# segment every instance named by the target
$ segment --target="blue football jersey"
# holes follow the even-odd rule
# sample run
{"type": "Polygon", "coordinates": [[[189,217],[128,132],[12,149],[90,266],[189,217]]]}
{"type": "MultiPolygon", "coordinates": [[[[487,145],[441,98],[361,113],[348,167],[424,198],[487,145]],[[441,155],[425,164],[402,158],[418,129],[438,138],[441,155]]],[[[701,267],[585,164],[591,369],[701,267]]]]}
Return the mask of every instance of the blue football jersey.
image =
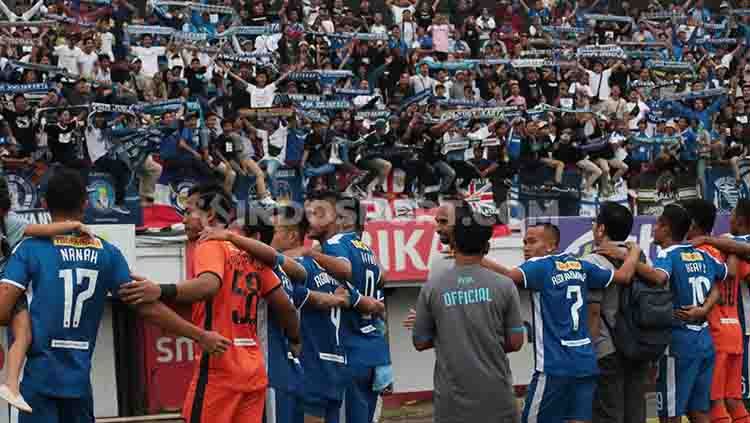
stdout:
{"type": "Polygon", "coordinates": [[[91,395],[90,373],[92,357],[108,293],[116,296],[118,288],[131,280],[129,268],[122,254],[116,247],[98,238],[92,239],[75,236],[58,236],[51,239],[32,238],[22,241],[15,250],[4,270],[3,281],[25,290],[32,324],[32,344],[28,353],[23,375],[23,384],[37,392],[51,396],[66,398],[78,398],[91,395]]]}
{"type": "MultiPolygon", "coordinates": [[[[380,317],[360,313],[353,309],[344,310],[342,316],[342,327],[344,335],[344,344],[347,350],[347,358],[350,364],[371,367],[390,364],[389,348],[383,332],[377,328],[383,327],[380,317]]],[[[378,288],[381,277],[381,270],[371,249],[353,232],[336,234],[321,245],[323,254],[347,259],[351,263],[352,271],[352,280],[348,281],[352,289],[360,294],[382,300],[384,296],[382,290],[378,288]]]]}
{"type": "MultiPolygon", "coordinates": [[[[669,287],[673,294],[673,305],[675,309],[691,306],[698,306],[704,303],[714,282],[724,280],[727,275],[727,268],[725,264],[718,261],[709,254],[690,245],[673,245],[658,252],[657,257],[654,261],[654,268],[665,272],[669,277],[669,287]]],[[[675,356],[700,356],[713,353],[713,344],[707,322],[700,324],[688,324],[675,318],[669,354],[675,356]]]]}
{"type": "MultiPolygon", "coordinates": [[[[267,338],[266,363],[268,369],[269,387],[286,392],[296,392],[298,388],[302,370],[299,361],[292,356],[288,346],[288,341],[284,334],[278,319],[270,308],[266,307],[267,311],[267,323],[266,334],[267,338]]],[[[298,284],[294,284],[285,272],[278,266],[273,270],[279,278],[283,288],[294,305],[298,309],[303,305],[307,298],[308,294],[307,288],[298,284]]]]}
{"type": "MultiPolygon", "coordinates": [[[[302,392],[304,398],[324,398],[334,400],[342,400],[343,394],[346,388],[347,373],[346,368],[346,355],[342,341],[341,327],[342,323],[342,311],[339,307],[328,310],[322,310],[311,305],[305,305],[302,309],[301,327],[303,339],[302,345],[303,349],[301,360],[304,373],[302,392]]],[[[300,261],[307,271],[306,287],[311,291],[333,294],[340,285],[338,281],[327,273],[312,257],[301,257],[300,261]]],[[[356,302],[356,297],[352,297],[352,302],[356,302]]]]}
{"type": "Polygon", "coordinates": [[[560,254],[530,259],[520,266],[526,288],[532,290],[532,309],[536,370],[542,372],[557,376],[580,377],[593,375],[598,372],[595,351],[588,333],[586,294],[590,288],[599,289],[608,286],[614,275],[613,271],[609,270],[567,254],[560,254]]]}

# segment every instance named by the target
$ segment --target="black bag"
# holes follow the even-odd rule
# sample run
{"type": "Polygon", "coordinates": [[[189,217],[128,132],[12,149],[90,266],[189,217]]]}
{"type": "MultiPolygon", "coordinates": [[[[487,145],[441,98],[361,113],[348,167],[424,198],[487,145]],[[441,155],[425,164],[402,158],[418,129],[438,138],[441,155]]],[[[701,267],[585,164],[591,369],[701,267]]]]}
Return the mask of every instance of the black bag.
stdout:
{"type": "MultiPolygon", "coordinates": [[[[604,319],[612,337],[616,348],[625,358],[635,361],[655,361],[661,356],[670,343],[673,323],[673,295],[669,289],[662,287],[651,287],[636,276],[630,285],[619,287],[619,304],[614,328],[604,319]]],[[[618,269],[623,262],[611,261],[618,269]]]]}

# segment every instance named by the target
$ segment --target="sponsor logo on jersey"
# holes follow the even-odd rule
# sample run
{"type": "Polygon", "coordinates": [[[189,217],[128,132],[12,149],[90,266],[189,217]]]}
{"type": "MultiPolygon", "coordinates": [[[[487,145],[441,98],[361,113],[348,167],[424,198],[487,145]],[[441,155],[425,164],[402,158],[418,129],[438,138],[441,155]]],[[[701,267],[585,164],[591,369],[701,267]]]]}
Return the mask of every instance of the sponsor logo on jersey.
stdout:
{"type": "Polygon", "coordinates": [[[358,249],[366,251],[368,251],[370,250],[367,244],[360,240],[355,239],[351,241],[352,245],[358,249]]]}
{"type": "Polygon", "coordinates": [[[697,252],[692,252],[694,253],[682,253],[680,254],[682,261],[690,262],[695,261],[703,261],[703,255],[697,252]]]}
{"type": "Polygon", "coordinates": [[[563,272],[571,270],[581,270],[582,267],[580,262],[576,261],[560,262],[556,261],[555,264],[557,270],[563,272]]]}
{"type": "Polygon", "coordinates": [[[79,248],[93,248],[102,249],[103,245],[101,240],[97,238],[92,238],[67,235],[63,235],[54,237],[53,244],[56,246],[63,246],[79,248]]]}

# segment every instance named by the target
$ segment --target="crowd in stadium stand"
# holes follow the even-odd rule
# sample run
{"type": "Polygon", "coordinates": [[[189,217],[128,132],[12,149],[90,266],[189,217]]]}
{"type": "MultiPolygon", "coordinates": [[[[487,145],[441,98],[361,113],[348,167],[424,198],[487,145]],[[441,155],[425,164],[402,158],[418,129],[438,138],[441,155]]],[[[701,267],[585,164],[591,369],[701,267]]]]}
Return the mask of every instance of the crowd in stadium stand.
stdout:
{"type": "Polygon", "coordinates": [[[449,0],[309,0],[166,2],[131,3],[124,0],[43,1],[2,7],[7,20],[0,25],[0,92],[3,96],[0,153],[5,166],[26,166],[32,163],[59,163],[87,174],[92,170],[110,173],[115,181],[116,204],[120,210],[131,173],[139,174],[142,202],[153,202],[155,184],[161,172],[223,181],[230,190],[239,176],[254,176],[259,200],[273,203],[269,188],[281,166],[300,169],[306,188],[337,187],[360,196],[384,194],[389,173],[398,168],[405,173],[403,195],[431,199],[441,195],[461,195],[475,178],[491,180],[496,203],[504,201],[515,175],[549,175],[536,184],[544,190],[606,196],[619,188],[634,194],[643,171],[690,175],[701,185],[706,167],[718,163],[734,167],[739,182],[739,160],[745,156],[750,100],[750,65],[745,56],[750,27],[749,1],[709,8],[702,0],[663,5],[656,1],[638,9],[625,2],[518,0],[513,1],[449,0]],[[579,173],[580,188],[563,181],[564,172],[579,173]],[[115,147],[129,141],[126,152],[115,147]]]}

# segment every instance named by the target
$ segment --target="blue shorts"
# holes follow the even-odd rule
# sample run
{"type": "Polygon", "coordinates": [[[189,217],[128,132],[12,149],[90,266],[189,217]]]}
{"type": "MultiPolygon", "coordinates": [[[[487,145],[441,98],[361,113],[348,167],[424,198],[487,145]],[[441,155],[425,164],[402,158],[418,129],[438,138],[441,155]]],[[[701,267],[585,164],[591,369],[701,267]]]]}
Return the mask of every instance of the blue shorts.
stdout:
{"type": "Polygon", "coordinates": [[[325,423],[339,423],[342,401],[319,398],[306,397],[304,398],[300,398],[300,404],[304,415],[324,418],[325,423]]]}
{"type": "Polygon", "coordinates": [[[264,413],[264,423],[302,423],[304,419],[299,404],[299,398],[292,393],[281,390],[277,390],[273,388],[269,387],[267,391],[266,400],[266,405],[264,413]]]}
{"type": "Polygon", "coordinates": [[[11,421],[22,423],[94,423],[94,416],[93,397],[91,396],[84,398],[56,398],[36,393],[22,384],[21,385],[21,394],[34,411],[31,414],[20,411],[11,406],[11,421]]]}
{"type": "Polygon", "coordinates": [[[535,372],[529,387],[522,418],[523,423],[531,422],[560,423],[570,420],[592,421],[592,407],[597,378],[593,376],[576,378],[572,377],[549,376],[541,372],[535,372]]]}
{"type": "Polygon", "coordinates": [[[708,412],[710,408],[710,392],[712,384],[714,361],[714,354],[703,357],[678,357],[665,355],[658,361],[658,369],[656,390],[657,412],[660,417],[674,417],[686,415],[690,412],[708,412]]]}
{"type": "Polygon", "coordinates": [[[379,393],[373,390],[373,386],[375,375],[375,367],[370,367],[351,366],[348,368],[351,378],[345,392],[344,405],[346,413],[346,423],[371,423],[376,409],[379,393]]]}

